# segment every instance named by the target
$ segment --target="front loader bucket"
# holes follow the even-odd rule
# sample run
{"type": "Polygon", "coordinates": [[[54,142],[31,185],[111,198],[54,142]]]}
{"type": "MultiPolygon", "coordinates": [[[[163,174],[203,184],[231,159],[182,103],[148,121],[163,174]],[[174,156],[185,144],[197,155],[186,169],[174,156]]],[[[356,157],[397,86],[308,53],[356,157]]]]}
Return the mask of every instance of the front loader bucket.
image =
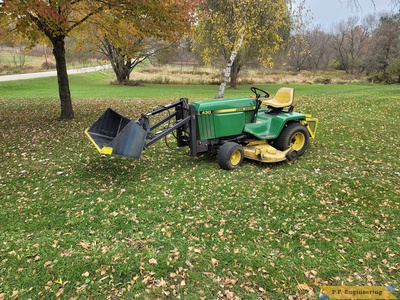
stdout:
{"type": "Polygon", "coordinates": [[[139,158],[144,147],[147,133],[140,125],[121,115],[109,108],[105,112],[91,127],[85,130],[87,136],[101,154],[106,154],[110,155],[112,154],[137,159],[139,158]]]}

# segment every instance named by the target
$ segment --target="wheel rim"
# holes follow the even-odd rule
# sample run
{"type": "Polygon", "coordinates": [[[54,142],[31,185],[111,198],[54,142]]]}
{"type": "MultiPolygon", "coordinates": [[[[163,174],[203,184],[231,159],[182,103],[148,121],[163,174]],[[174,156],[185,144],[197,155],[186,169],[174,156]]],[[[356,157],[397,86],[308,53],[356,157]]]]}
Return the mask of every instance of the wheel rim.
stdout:
{"type": "Polygon", "coordinates": [[[240,151],[238,150],[236,150],[231,154],[230,159],[230,163],[234,166],[238,165],[240,163],[241,159],[242,156],[240,151]]]}
{"type": "Polygon", "coordinates": [[[306,139],[303,133],[299,132],[296,132],[292,137],[291,139],[290,146],[293,150],[299,151],[305,144],[306,139]]]}

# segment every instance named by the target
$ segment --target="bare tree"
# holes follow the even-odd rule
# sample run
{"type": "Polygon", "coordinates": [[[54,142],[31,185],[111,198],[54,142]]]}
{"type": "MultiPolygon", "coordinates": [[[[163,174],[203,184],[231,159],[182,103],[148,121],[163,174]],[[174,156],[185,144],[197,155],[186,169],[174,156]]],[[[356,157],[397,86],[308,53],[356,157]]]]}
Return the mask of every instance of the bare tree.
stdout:
{"type": "Polygon", "coordinates": [[[306,66],[307,59],[308,60],[311,54],[310,51],[310,46],[309,41],[306,37],[308,32],[301,32],[292,37],[289,45],[288,46],[288,50],[286,62],[288,66],[297,71],[308,68],[306,66]]]}
{"type": "Polygon", "coordinates": [[[366,69],[368,73],[373,72],[377,73],[380,80],[389,81],[388,68],[392,65],[391,70],[396,69],[400,55],[400,13],[393,15],[385,15],[380,17],[379,21],[379,25],[373,32],[370,44],[368,48],[368,58],[366,61],[366,69]]]}
{"type": "Polygon", "coordinates": [[[332,56],[332,51],[329,45],[330,41],[332,37],[331,35],[317,28],[310,32],[307,38],[310,44],[310,57],[308,60],[309,70],[325,70],[328,68],[331,56],[332,56]]]}
{"type": "Polygon", "coordinates": [[[296,36],[293,37],[290,43],[286,62],[288,66],[296,70],[306,69],[307,70],[318,70],[327,69],[331,55],[331,49],[329,46],[331,35],[325,32],[318,26],[312,29],[302,32],[296,36]]]}
{"type": "Polygon", "coordinates": [[[336,31],[332,37],[331,45],[334,51],[335,58],[338,64],[338,68],[343,70],[347,73],[353,74],[360,71],[362,58],[365,52],[369,35],[368,29],[361,25],[358,25],[358,18],[354,17],[351,17],[346,20],[340,22],[336,27],[336,31]]]}

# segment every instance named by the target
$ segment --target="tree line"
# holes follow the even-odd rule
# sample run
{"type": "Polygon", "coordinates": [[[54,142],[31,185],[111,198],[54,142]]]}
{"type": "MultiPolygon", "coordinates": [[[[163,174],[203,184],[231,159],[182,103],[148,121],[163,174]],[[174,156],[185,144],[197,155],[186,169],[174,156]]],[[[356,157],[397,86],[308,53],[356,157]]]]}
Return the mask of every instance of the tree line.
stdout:
{"type": "Polygon", "coordinates": [[[370,15],[361,20],[356,17],[350,17],[337,23],[331,31],[327,32],[318,27],[310,29],[304,29],[291,38],[284,62],[291,70],[310,70],[308,71],[336,69],[345,71],[348,74],[356,75],[365,74],[372,82],[400,83],[400,12],[396,14],[370,15]]]}
{"type": "MultiPolygon", "coordinates": [[[[321,71],[340,70],[356,77],[365,76],[373,83],[400,83],[400,13],[370,14],[362,19],[351,17],[338,21],[330,30],[325,30],[319,25],[297,27],[295,32],[280,34],[284,39],[280,44],[280,49],[273,54],[271,63],[268,67],[283,71],[321,71]]],[[[205,43],[194,36],[180,41],[179,47],[169,53],[170,60],[164,55],[159,60],[165,63],[178,59],[184,60],[188,55],[199,64],[209,63],[215,66],[223,67],[223,62],[229,59],[224,45],[216,45],[208,41],[205,43]],[[203,57],[203,48],[210,45],[214,47],[213,56],[203,57]]],[[[252,43],[239,51],[233,63],[230,78],[229,86],[235,89],[240,72],[244,67],[257,68],[265,68],[261,61],[262,57],[256,44],[252,43]]]]}

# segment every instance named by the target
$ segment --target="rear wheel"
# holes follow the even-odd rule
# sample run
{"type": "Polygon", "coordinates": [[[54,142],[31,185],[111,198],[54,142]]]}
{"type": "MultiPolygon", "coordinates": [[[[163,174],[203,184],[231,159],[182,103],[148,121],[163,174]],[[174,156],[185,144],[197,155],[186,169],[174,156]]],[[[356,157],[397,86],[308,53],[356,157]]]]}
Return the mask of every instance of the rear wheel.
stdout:
{"type": "Polygon", "coordinates": [[[244,151],[242,146],[236,143],[232,142],[228,142],[224,144],[219,148],[218,156],[217,157],[219,166],[223,169],[228,170],[237,169],[235,168],[239,167],[242,162],[244,158],[244,151]]]}
{"type": "Polygon", "coordinates": [[[308,146],[309,142],[309,133],[307,129],[303,124],[299,123],[288,123],[284,128],[279,136],[274,142],[275,148],[282,151],[286,150],[290,147],[291,149],[296,151],[298,156],[302,155],[306,150],[308,146]]]}

